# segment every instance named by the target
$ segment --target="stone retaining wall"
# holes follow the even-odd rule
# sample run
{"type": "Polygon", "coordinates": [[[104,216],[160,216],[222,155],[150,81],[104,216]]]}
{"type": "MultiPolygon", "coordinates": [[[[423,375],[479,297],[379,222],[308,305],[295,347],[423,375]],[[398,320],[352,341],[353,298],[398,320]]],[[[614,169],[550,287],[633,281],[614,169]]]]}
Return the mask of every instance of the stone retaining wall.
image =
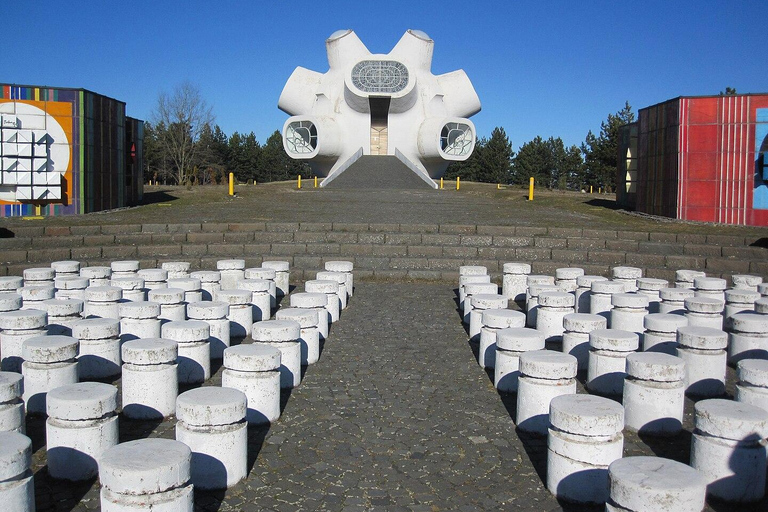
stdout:
{"type": "Polygon", "coordinates": [[[311,279],[327,260],[346,259],[354,262],[356,276],[362,279],[420,279],[456,282],[458,267],[467,264],[485,265],[494,276],[500,276],[503,262],[520,261],[532,263],[534,273],[553,274],[556,267],[580,266],[589,274],[607,275],[611,266],[626,265],[641,267],[647,276],[674,280],[674,270],[684,268],[705,270],[709,275],[727,277],[733,274],[756,274],[768,279],[768,239],[756,237],[520,226],[317,223],[232,223],[59,226],[24,226],[10,229],[0,241],[0,275],[20,275],[23,269],[61,260],[74,259],[91,266],[121,259],[138,259],[144,268],[159,266],[164,261],[190,261],[194,269],[213,269],[218,259],[241,258],[250,266],[259,266],[263,259],[280,259],[290,261],[294,280],[311,279]]]}

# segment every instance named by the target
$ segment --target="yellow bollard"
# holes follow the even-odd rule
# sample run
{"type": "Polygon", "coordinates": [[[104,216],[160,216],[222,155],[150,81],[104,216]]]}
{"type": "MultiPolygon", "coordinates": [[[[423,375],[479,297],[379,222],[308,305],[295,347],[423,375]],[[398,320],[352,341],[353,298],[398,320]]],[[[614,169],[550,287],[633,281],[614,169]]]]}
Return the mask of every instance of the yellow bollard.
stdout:
{"type": "Polygon", "coordinates": [[[590,185],[590,194],[594,193],[593,192],[593,187],[594,186],[590,185]]]}
{"type": "Polygon", "coordinates": [[[600,187],[598,191],[599,194],[602,194],[602,188],[600,187]]]}
{"type": "Polygon", "coordinates": [[[314,188],[317,188],[318,186],[317,176],[315,176],[314,179],[314,188]]]}
{"type": "Polygon", "coordinates": [[[497,190],[500,190],[501,189],[501,185],[499,182],[497,185],[497,190]]]}
{"type": "Polygon", "coordinates": [[[460,190],[460,177],[457,176],[456,181],[456,190],[460,190]]]}
{"type": "Polygon", "coordinates": [[[529,195],[528,200],[531,201],[534,199],[534,177],[530,177],[529,184],[529,195]]]}
{"type": "Polygon", "coordinates": [[[301,189],[301,175],[298,175],[297,188],[300,189],[301,189]]]}
{"type": "Polygon", "coordinates": [[[441,177],[440,180],[440,188],[441,190],[445,187],[442,186],[444,185],[443,181],[443,177],[441,177]]]}
{"type": "Polygon", "coordinates": [[[232,196],[234,195],[234,175],[233,173],[229,173],[229,195],[232,196]]]}

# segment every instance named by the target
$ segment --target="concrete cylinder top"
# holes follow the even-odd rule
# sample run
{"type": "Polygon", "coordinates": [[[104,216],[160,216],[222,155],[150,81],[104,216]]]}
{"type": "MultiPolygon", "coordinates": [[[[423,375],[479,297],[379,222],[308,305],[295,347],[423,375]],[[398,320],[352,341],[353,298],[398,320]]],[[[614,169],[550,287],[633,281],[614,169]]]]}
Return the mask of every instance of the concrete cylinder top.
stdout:
{"type": "Polygon", "coordinates": [[[264,268],[260,268],[249,268],[245,269],[244,274],[245,279],[271,280],[275,280],[276,276],[276,272],[274,269],[264,268]]]}
{"type": "Polygon", "coordinates": [[[49,317],[76,316],[80,315],[83,311],[84,305],[84,301],[77,299],[49,299],[44,301],[40,306],[41,309],[46,311],[49,317]]]}
{"type": "Polygon", "coordinates": [[[572,313],[567,315],[563,319],[563,324],[566,332],[571,332],[587,334],[595,330],[602,329],[606,329],[607,325],[607,319],[603,316],[584,313],[572,313]]]}
{"type": "Polygon", "coordinates": [[[649,299],[647,295],[635,293],[614,293],[611,297],[611,302],[612,306],[619,308],[642,309],[647,308],[649,304],[649,299]]]}
{"type": "Polygon", "coordinates": [[[692,297],[684,300],[684,304],[686,309],[691,312],[707,314],[718,314],[722,312],[724,308],[724,301],[710,297],[692,297]]]}
{"type": "Polygon", "coordinates": [[[316,308],[325,307],[328,303],[328,297],[323,293],[310,293],[305,292],[301,293],[295,293],[290,296],[290,303],[291,307],[302,308],[316,308]]]}
{"type": "Polygon", "coordinates": [[[472,275],[487,275],[487,268],[483,266],[469,265],[459,266],[459,276],[472,275]]]}
{"type": "Polygon", "coordinates": [[[183,302],[185,293],[183,289],[177,288],[167,288],[162,288],[148,291],[148,301],[155,302],[161,305],[175,305],[183,302]]]}
{"type": "Polygon", "coordinates": [[[285,308],[278,311],[275,316],[276,320],[286,320],[298,322],[302,329],[314,327],[318,321],[318,313],[315,309],[293,308],[285,308]]]}
{"type": "Polygon", "coordinates": [[[25,473],[31,464],[32,446],[31,439],[25,435],[11,431],[9,432],[0,432],[0,482],[4,482],[15,478],[25,473]]]}
{"type": "Polygon", "coordinates": [[[576,278],[577,286],[581,288],[591,288],[592,283],[598,281],[606,281],[607,279],[606,277],[593,275],[584,275],[576,278]]]}
{"type": "Polygon", "coordinates": [[[161,268],[167,271],[172,272],[188,272],[191,266],[190,262],[175,261],[177,262],[164,262],[161,264],[161,268]]]}
{"type": "Polygon", "coordinates": [[[168,279],[168,284],[169,288],[176,288],[184,290],[185,292],[192,291],[197,291],[201,289],[201,281],[196,278],[188,277],[190,278],[176,278],[168,279]]]}
{"type": "Polygon", "coordinates": [[[245,270],[245,260],[239,259],[228,259],[226,260],[218,260],[216,265],[218,271],[227,270],[245,270]]]}
{"type": "Polygon", "coordinates": [[[88,287],[85,291],[85,300],[92,302],[114,302],[119,301],[122,297],[122,288],[111,286],[97,286],[95,287],[88,287]]]}
{"type": "Polygon", "coordinates": [[[32,286],[28,283],[23,287],[18,289],[18,292],[21,296],[23,302],[48,300],[55,297],[55,288],[52,286],[32,286]]]}
{"type": "Polygon", "coordinates": [[[481,320],[483,325],[490,328],[499,329],[503,329],[512,327],[516,327],[520,328],[524,327],[526,319],[526,315],[519,311],[507,309],[488,309],[484,311],[483,310],[481,320]]]}
{"type": "Polygon", "coordinates": [[[179,343],[192,342],[199,342],[207,340],[210,336],[210,326],[207,322],[200,320],[185,320],[183,321],[174,321],[168,322],[162,325],[162,337],[179,343]]]}
{"type": "Polygon", "coordinates": [[[159,282],[166,281],[168,276],[168,272],[163,269],[144,269],[138,271],[137,274],[141,277],[147,282],[159,282]]]}
{"type": "Polygon", "coordinates": [[[593,395],[579,394],[571,394],[554,397],[550,403],[550,422],[554,428],[568,433],[589,436],[612,436],[622,431],[624,427],[624,409],[622,405],[610,399],[593,395]]]}
{"type": "Polygon", "coordinates": [[[289,262],[285,261],[262,261],[262,267],[272,269],[278,272],[288,272],[290,268],[289,262]]]}
{"type": "Polygon", "coordinates": [[[553,276],[545,275],[538,274],[534,275],[531,274],[526,277],[526,282],[527,286],[538,285],[554,285],[555,280],[553,276]]]}
{"type": "Polygon", "coordinates": [[[105,451],[99,461],[99,477],[101,485],[116,493],[134,495],[155,494],[186,485],[190,478],[191,449],[183,443],[174,440],[158,438],[148,438],[119,444],[105,451]]]}
{"type": "Polygon", "coordinates": [[[669,282],[664,279],[659,279],[643,277],[637,279],[637,283],[638,289],[642,290],[651,291],[658,291],[669,286],[669,282]]]}
{"type": "Polygon", "coordinates": [[[680,346],[696,349],[705,350],[722,350],[727,347],[728,339],[728,335],[723,331],[715,328],[694,326],[685,326],[678,329],[677,341],[680,346]]]}
{"type": "Polygon", "coordinates": [[[70,275],[65,275],[54,278],[54,287],[59,290],[82,290],[88,287],[90,282],[89,278],[84,276],[70,275]]]}
{"type": "Polygon", "coordinates": [[[734,289],[725,290],[725,299],[727,303],[753,304],[762,297],[758,292],[747,289],[742,289],[736,288],[734,289]]]}
{"type": "Polygon", "coordinates": [[[751,311],[745,311],[733,315],[725,321],[730,331],[735,332],[748,333],[762,335],[768,338],[768,315],[763,314],[751,311]]]}
{"type": "Polygon", "coordinates": [[[161,307],[159,303],[151,301],[146,301],[142,302],[127,302],[119,304],[119,314],[121,318],[142,319],[147,319],[156,318],[160,315],[161,307]]]}
{"type": "Polygon", "coordinates": [[[555,272],[555,276],[557,280],[575,280],[579,277],[584,275],[584,271],[582,268],[567,267],[563,268],[557,268],[555,272]]]}
{"type": "Polygon", "coordinates": [[[235,290],[231,289],[229,290],[221,290],[216,293],[216,300],[224,302],[231,306],[238,305],[244,305],[250,303],[252,296],[252,292],[245,290],[235,290]]]}
{"type": "Polygon", "coordinates": [[[48,416],[59,419],[72,421],[95,420],[115,412],[117,408],[117,386],[96,382],[82,382],[75,384],[70,384],[53,389],[47,393],[47,412],[48,416]]]}
{"type": "Polygon", "coordinates": [[[81,265],[79,261],[67,260],[61,261],[55,261],[51,263],[51,268],[57,273],[79,273],[81,265]]]}
{"type": "Polygon", "coordinates": [[[638,279],[642,277],[642,269],[640,268],[625,266],[617,266],[612,268],[612,275],[614,279],[638,279]]]}
{"type": "Polygon", "coordinates": [[[226,302],[220,301],[203,301],[201,302],[192,302],[187,305],[187,313],[188,317],[200,320],[205,320],[222,319],[229,313],[229,306],[226,302]]]}
{"type": "Polygon", "coordinates": [[[336,261],[329,261],[325,263],[325,270],[329,271],[338,272],[342,272],[347,273],[352,272],[354,267],[353,262],[349,261],[344,261],[338,260],[336,261]]]}
{"type": "Polygon", "coordinates": [[[627,355],[627,374],[638,379],[660,382],[677,382],[683,380],[686,375],[686,368],[684,360],[678,357],[664,353],[654,352],[637,352],[627,355]]]}
{"type": "Polygon", "coordinates": [[[339,287],[339,283],[335,281],[327,280],[310,280],[305,282],[305,288],[306,292],[313,293],[317,293],[332,294],[338,293],[339,287]]]}
{"type": "Polygon", "coordinates": [[[531,270],[531,265],[527,263],[519,262],[508,262],[503,264],[503,273],[508,274],[523,275],[530,274],[531,270]]]}
{"type": "Polygon", "coordinates": [[[486,283],[469,283],[465,284],[464,289],[466,295],[479,295],[484,294],[493,295],[497,295],[498,290],[498,286],[493,283],[488,282],[486,283]]]}
{"type": "Polygon", "coordinates": [[[300,323],[290,320],[268,320],[259,322],[253,324],[252,338],[258,342],[286,342],[295,341],[300,338],[300,323]]]}
{"type": "Polygon", "coordinates": [[[23,342],[22,352],[22,356],[25,361],[37,363],[54,363],[68,361],[73,359],[77,356],[79,343],[77,339],[71,336],[53,335],[44,335],[29,338],[23,342]]]}
{"type": "Polygon", "coordinates": [[[125,342],[122,346],[122,359],[124,363],[139,365],[152,365],[172,363],[176,361],[178,354],[178,346],[176,342],[170,340],[159,338],[142,338],[125,342]]]}
{"type": "Polygon", "coordinates": [[[753,289],[763,282],[763,278],[761,276],[749,275],[737,274],[731,275],[731,280],[735,288],[749,288],[753,289]]]}
{"type": "Polygon", "coordinates": [[[145,284],[144,279],[138,276],[131,276],[127,277],[112,277],[110,280],[110,284],[113,286],[118,287],[124,290],[140,290],[144,288],[145,284]]]}
{"type": "Polygon", "coordinates": [[[598,329],[589,333],[589,342],[591,347],[598,350],[602,350],[622,352],[629,352],[636,351],[639,347],[639,337],[636,333],[628,331],[616,329],[598,329]]]}
{"type": "Polygon", "coordinates": [[[650,331],[657,332],[672,333],[676,332],[678,328],[687,326],[688,324],[686,317],[679,315],[660,313],[654,313],[644,316],[643,323],[645,329],[650,331]]]}
{"type": "Polygon", "coordinates": [[[598,280],[591,283],[591,292],[599,294],[615,294],[622,293],[626,290],[626,285],[621,282],[609,280],[598,280]]]}
{"type": "Polygon", "coordinates": [[[746,403],[723,399],[709,399],[700,401],[695,404],[695,425],[697,430],[716,437],[738,441],[747,440],[758,441],[768,437],[768,411],[746,403]]]}
{"type": "Polygon", "coordinates": [[[89,267],[84,267],[80,269],[80,276],[85,278],[92,279],[109,279],[112,274],[112,268],[105,266],[93,266],[89,267]]]}
{"type": "Polygon", "coordinates": [[[54,278],[56,273],[54,269],[49,267],[40,267],[38,268],[30,268],[23,270],[23,273],[22,273],[24,281],[52,281],[54,278]]]}
{"type": "Polygon", "coordinates": [[[2,276],[0,279],[0,290],[9,291],[14,291],[19,288],[23,286],[23,278],[19,276],[2,276]]]}
{"type": "Polygon", "coordinates": [[[684,269],[676,270],[675,277],[676,275],[676,281],[691,283],[698,277],[704,277],[706,276],[705,272],[701,271],[684,269]]]}
{"type": "Polygon", "coordinates": [[[257,292],[268,293],[270,289],[270,281],[265,279],[245,279],[237,281],[237,285],[238,289],[245,290],[252,292],[257,292]]]}
{"type": "Polygon", "coordinates": [[[47,314],[45,311],[34,309],[11,311],[0,314],[0,330],[27,330],[44,328],[47,323],[47,314]]]}
{"type": "Polygon", "coordinates": [[[3,312],[17,310],[22,307],[22,297],[17,293],[8,291],[10,292],[0,292],[0,312],[3,312]]]}
{"type": "Polygon", "coordinates": [[[768,388],[768,360],[758,359],[743,359],[737,363],[739,380],[755,386],[764,387],[768,388]]]}
{"type": "Polygon", "coordinates": [[[215,283],[221,281],[221,273],[218,271],[195,271],[190,274],[190,277],[198,279],[203,283],[215,283]]]}
{"type": "Polygon", "coordinates": [[[22,395],[23,375],[16,372],[0,371],[0,403],[4,403],[9,402],[18,398],[22,395]]]}
{"type": "Polygon", "coordinates": [[[115,261],[111,262],[110,267],[113,272],[135,272],[139,271],[140,265],[139,261],[133,260],[123,260],[119,261],[115,261]]]}
{"type": "Polygon", "coordinates": [[[268,345],[254,344],[242,345],[226,348],[223,354],[223,363],[226,368],[238,371],[263,372],[277,370],[280,368],[281,360],[281,353],[278,349],[268,345]]]}
{"type": "MultiPolygon", "coordinates": [[[[575,303],[575,296],[570,293],[558,291],[547,291],[539,294],[538,297],[539,306],[544,307],[573,308],[575,303]]],[[[474,297],[473,299],[473,305],[474,303],[474,297]]]]}
{"type": "Polygon", "coordinates": [[[512,327],[499,330],[496,334],[496,340],[497,348],[501,350],[520,352],[525,352],[544,349],[545,343],[545,335],[540,331],[534,329],[522,327],[512,327]]]}
{"type": "Polygon", "coordinates": [[[756,301],[755,304],[755,310],[756,312],[764,315],[768,315],[768,297],[762,297],[762,298],[756,301]]]}
{"type": "Polygon", "coordinates": [[[552,380],[570,379],[575,377],[577,373],[577,359],[571,355],[549,350],[535,350],[521,354],[519,367],[521,375],[537,378],[552,380]]]}
{"type": "Polygon", "coordinates": [[[341,285],[346,283],[347,278],[345,273],[340,272],[328,271],[320,271],[316,273],[316,280],[329,280],[334,281],[341,285]]]}
{"type": "Polygon", "coordinates": [[[508,298],[499,294],[488,294],[483,293],[472,295],[472,307],[476,309],[486,310],[487,309],[502,309],[508,307],[508,298]]]}
{"type": "Polygon", "coordinates": [[[660,298],[663,300],[677,302],[683,302],[685,299],[694,297],[695,292],[693,289],[685,288],[663,288],[659,290],[660,298]]]}
{"type": "Polygon", "coordinates": [[[120,325],[119,320],[108,318],[93,318],[80,320],[73,324],[72,329],[72,337],[81,340],[100,340],[104,339],[117,338],[120,333],[120,325]]]}
{"type": "Polygon", "coordinates": [[[724,291],[727,287],[727,282],[725,279],[710,277],[696,277],[694,280],[694,285],[696,289],[701,290],[720,291],[724,291]]]}
{"type": "Polygon", "coordinates": [[[243,392],[232,388],[213,386],[206,386],[187,391],[179,395],[176,402],[176,415],[178,420],[188,425],[197,426],[227,425],[239,422],[245,418],[247,407],[247,397],[243,392]]]}

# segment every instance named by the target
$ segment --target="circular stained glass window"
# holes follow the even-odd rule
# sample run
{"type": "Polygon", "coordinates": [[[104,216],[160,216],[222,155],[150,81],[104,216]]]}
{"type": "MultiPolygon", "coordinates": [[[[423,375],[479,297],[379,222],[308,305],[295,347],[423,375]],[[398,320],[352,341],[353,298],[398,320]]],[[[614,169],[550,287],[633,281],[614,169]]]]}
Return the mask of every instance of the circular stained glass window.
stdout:
{"type": "Polygon", "coordinates": [[[371,93],[396,93],[405,89],[408,84],[409,77],[407,68],[400,62],[384,60],[368,60],[359,62],[355,65],[352,71],[352,82],[355,87],[364,92],[371,93]]]}

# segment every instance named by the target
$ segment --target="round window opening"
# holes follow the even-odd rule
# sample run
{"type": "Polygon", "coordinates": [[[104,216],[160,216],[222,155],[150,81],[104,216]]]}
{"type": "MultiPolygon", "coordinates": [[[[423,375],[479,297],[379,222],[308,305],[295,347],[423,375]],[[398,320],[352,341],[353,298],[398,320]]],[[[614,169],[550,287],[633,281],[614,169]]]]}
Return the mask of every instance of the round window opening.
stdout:
{"type": "Polygon", "coordinates": [[[448,123],[441,129],[440,148],[445,154],[455,156],[464,156],[469,155],[472,149],[474,138],[470,126],[464,123],[448,123]]]}
{"type": "Polygon", "coordinates": [[[353,67],[352,74],[352,82],[355,87],[364,92],[371,93],[396,93],[405,89],[408,85],[409,77],[407,68],[401,63],[396,61],[382,60],[366,60],[358,63],[353,67]]]}
{"type": "Polygon", "coordinates": [[[289,152],[295,154],[311,154],[317,147],[317,130],[314,124],[309,121],[297,121],[289,123],[286,132],[286,144],[289,152]]]}

